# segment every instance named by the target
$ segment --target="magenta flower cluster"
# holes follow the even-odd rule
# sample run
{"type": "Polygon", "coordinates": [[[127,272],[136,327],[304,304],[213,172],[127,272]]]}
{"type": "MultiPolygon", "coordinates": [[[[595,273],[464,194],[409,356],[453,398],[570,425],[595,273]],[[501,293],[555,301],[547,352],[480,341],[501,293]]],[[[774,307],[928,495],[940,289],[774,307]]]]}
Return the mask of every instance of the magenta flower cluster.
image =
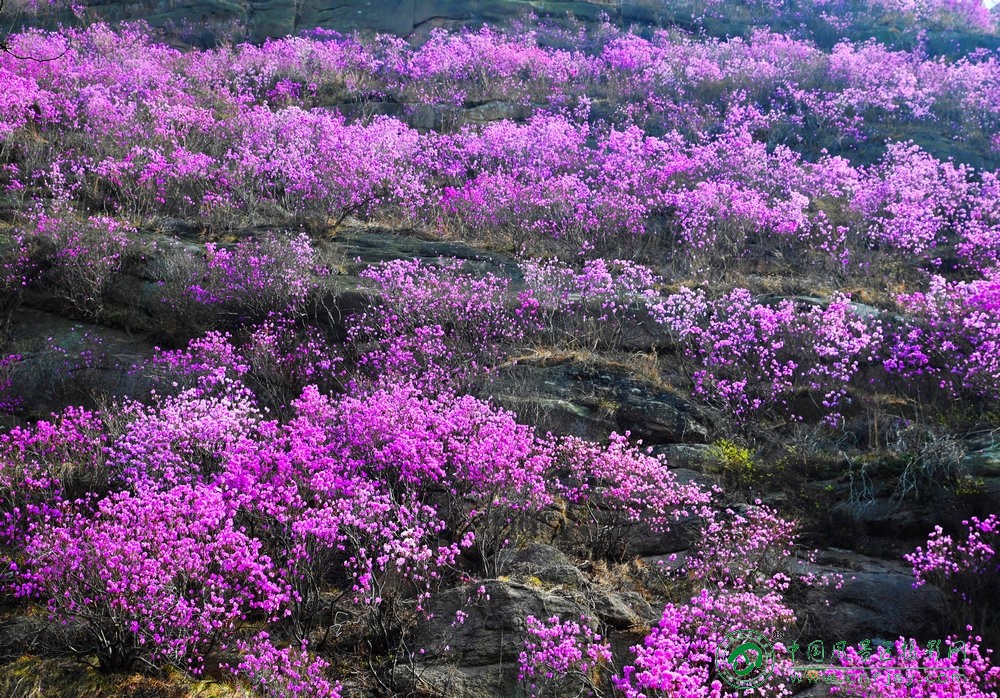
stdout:
{"type": "MultiPolygon", "coordinates": [[[[537,437],[510,414],[470,396],[423,395],[417,387],[400,383],[336,399],[308,386],[292,404],[288,421],[269,420],[240,380],[238,359],[190,387],[124,407],[113,432],[96,414],[69,409],[59,420],[9,432],[2,441],[6,455],[0,491],[8,504],[3,535],[12,552],[13,589],[18,596],[38,600],[56,620],[83,628],[103,668],[127,668],[141,662],[168,663],[198,674],[212,652],[234,647],[249,619],[290,627],[304,638],[322,603],[319,591],[331,574],[342,579],[361,613],[375,613],[386,603],[407,603],[419,613],[432,591],[449,579],[458,556],[467,551],[493,576],[501,571],[509,549],[528,541],[540,511],[561,496],[619,509],[627,522],[659,528],[709,501],[707,493],[674,482],[661,460],[646,456],[617,436],[609,446],[537,437]],[[574,473],[565,487],[555,475],[568,468],[574,473]]],[[[174,363],[196,371],[204,353],[173,354],[174,363]]],[[[219,334],[192,349],[228,351],[232,348],[219,334]]]]}
{"type": "Polygon", "coordinates": [[[234,674],[248,680],[257,693],[265,698],[341,698],[341,688],[339,684],[331,683],[324,672],[330,665],[324,660],[307,652],[307,643],[303,642],[300,648],[287,647],[280,649],[275,648],[266,632],[262,632],[250,641],[238,643],[244,659],[235,667],[229,667],[234,674]]]}
{"type": "Polygon", "coordinates": [[[913,696],[967,696],[971,698],[987,698],[993,695],[1000,686],[1000,670],[991,664],[992,649],[981,649],[982,637],[976,636],[961,640],[953,636],[935,646],[921,647],[915,639],[901,637],[894,642],[891,649],[884,647],[862,649],[850,646],[843,651],[834,653],[839,665],[821,672],[820,681],[830,684],[830,693],[834,695],[878,695],[890,698],[909,698],[913,696]]]}
{"type": "Polygon", "coordinates": [[[553,689],[577,679],[590,680],[590,676],[600,665],[609,663],[612,658],[610,647],[591,627],[593,620],[583,615],[578,620],[566,621],[556,615],[544,621],[529,615],[526,619],[527,629],[527,638],[519,658],[519,680],[527,684],[533,696],[544,693],[543,687],[553,689]]]}
{"type": "Polygon", "coordinates": [[[801,311],[791,299],[770,304],[756,300],[746,289],[736,289],[715,301],[709,301],[703,292],[686,288],[656,304],[651,311],[656,320],[667,328],[696,367],[692,375],[696,393],[720,402],[737,416],[744,416],[767,407],[786,405],[790,397],[802,391],[815,396],[815,401],[830,422],[836,422],[841,407],[850,401],[849,390],[864,366],[875,362],[883,350],[883,325],[878,318],[865,318],[855,311],[848,296],[836,296],[829,303],[801,311]]]}
{"type": "Polygon", "coordinates": [[[358,362],[374,376],[390,376],[419,385],[423,390],[458,389],[495,367],[506,348],[522,339],[523,329],[507,303],[508,281],[490,273],[478,275],[464,269],[462,261],[441,259],[436,263],[400,260],[371,267],[361,273],[372,302],[350,318],[348,332],[350,340],[365,349],[358,362]]]}
{"type": "Polygon", "coordinates": [[[5,165],[4,180],[21,197],[37,183],[140,219],[155,215],[200,216],[220,228],[274,217],[325,229],[351,216],[391,218],[430,227],[503,236],[517,244],[539,236],[582,249],[628,236],[669,238],[678,244],[670,256],[697,269],[719,264],[719,253],[742,254],[760,235],[776,246],[806,243],[813,254],[837,264],[863,264],[857,253],[877,248],[937,261],[943,246],[954,245],[963,263],[976,268],[995,262],[998,212],[995,175],[945,161],[908,142],[889,143],[879,163],[858,166],[799,141],[808,129],[831,149],[867,138],[870,124],[888,119],[902,126],[959,122],[955,132],[987,149],[1000,122],[996,96],[1000,62],[984,52],[945,62],[871,43],[841,43],[828,53],[803,40],[764,31],[728,41],[680,39],[665,30],[644,37],[602,25],[592,36],[561,37],[576,44],[572,50],[542,46],[557,39],[535,31],[436,34],[418,50],[388,36],[362,41],[329,33],[185,54],[157,44],[141,27],[88,29],[17,34],[7,41],[19,55],[62,55],[59,65],[0,56],[0,82],[8,96],[1,119],[4,148],[27,148],[37,166],[5,165]],[[328,106],[379,99],[457,109],[495,100],[520,102],[531,115],[521,123],[510,120],[418,131],[393,116],[349,121],[328,106]],[[592,117],[598,99],[619,106],[602,121],[592,117]],[[31,131],[52,135],[32,141],[31,131]]]}
{"type": "MultiPolygon", "coordinates": [[[[667,604],[659,622],[640,645],[633,647],[634,662],[623,667],[620,675],[614,678],[615,689],[627,698],[677,697],[690,698],[728,698],[739,696],[740,692],[725,685],[714,675],[716,658],[715,653],[726,633],[743,629],[754,629],[772,637],[779,637],[794,621],[794,613],[785,606],[779,593],[771,592],[761,595],[751,592],[723,590],[712,592],[706,588],[684,605],[667,604]]],[[[784,684],[792,664],[784,645],[775,644],[776,658],[774,676],[764,685],[767,695],[791,696],[791,689],[784,684]]]]}

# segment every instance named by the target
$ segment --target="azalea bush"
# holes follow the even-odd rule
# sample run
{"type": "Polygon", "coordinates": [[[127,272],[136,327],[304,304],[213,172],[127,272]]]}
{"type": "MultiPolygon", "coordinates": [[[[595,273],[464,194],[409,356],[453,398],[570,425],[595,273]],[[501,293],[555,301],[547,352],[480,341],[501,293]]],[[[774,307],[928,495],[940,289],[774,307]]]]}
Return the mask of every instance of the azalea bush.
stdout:
{"type": "Polygon", "coordinates": [[[894,642],[890,651],[881,646],[875,651],[849,647],[837,657],[840,666],[823,672],[823,681],[832,684],[830,690],[831,695],[854,696],[869,695],[873,692],[893,698],[915,696],[952,695],[979,697],[991,696],[1000,684],[1000,672],[991,662],[992,650],[981,647],[982,637],[976,636],[962,640],[954,635],[933,646],[920,647],[915,639],[901,637],[894,642]],[[905,666],[908,670],[900,671],[900,666],[905,666]]]}
{"type": "Polygon", "coordinates": [[[984,278],[966,282],[953,282],[936,275],[932,277],[927,291],[900,296],[899,303],[912,314],[896,331],[889,356],[885,362],[886,367],[894,373],[930,384],[953,398],[963,394],[995,400],[1000,372],[997,350],[1000,327],[996,310],[1000,303],[1000,275],[993,269],[984,278]]]}
{"type": "Polygon", "coordinates": [[[364,351],[358,362],[376,379],[380,376],[401,377],[427,390],[460,389],[496,369],[507,348],[523,336],[523,324],[515,315],[507,299],[508,281],[491,273],[480,275],[467,271],[461,261],[441,259],[438,264],[403,260],[385,263],[362,271],[362,279],[371,284],[366,289],[371,303],[349,319],[349,338],[364,351]]]}
{"type": "Polygon", "coordinates": [[[610,646],[588,625],[593,621],[585,616],[573,621],[565,621],[556,615],[544,621],[529,615],[526,619],[529,639],[525,641],[525,648],[519,656],[519,680],[527,683],[530,695],[560,695],[560,691],[564,692],[599,683],[600,668],[612,660],[610,646]]]}
{"type": "MultiPolygon", "coordinates": [[[[794,614],[783,602],[780,594],[772,592],[761,595],[750,592],[705,589],[685,604],[668,604],[659,621],[642,643],[632,648],[634,659],[613,679],[616,690],[629,698],[644,696],[724,697],[739,696],[740,692],[725,685],[715,675],[716,650],[727,633],[743,630],[755,630],[769,637],[779,637],[794,621],[794,614]]],[[[786,677],[791,671],[792,663],[785,646],[776,643],[774,672],[762,686],[768,695],[783,696],[792,695],[786,677]]]]}
{"type": "Polygon", "coordinates": [[[929,536],[925,545],[904,556],[912,567],[915,578],[914,586],[933,585],[946,592],[953,618],[960,622],[972,623],[984,632],[995,628],[998,619],[985,601],[1000,575],[1000,560],[998,556],[1000,525],[996,514],[984,518],[974,517],[962,522],[964,529],[960,537],[947,534],[941,526],[936,526],[929,536]]]}
{"type": "Polygon", "coordinates": [[[126,491],[113,494],[93,505],[93,512],[73,510],[65,504],[62,520],[37,529],[27,540],[23,551],[30,561],[14,588],[19,596],[38,598],[56,620],[81,624],[89,645],[80,649],[95,654],[103,671],[129,669],[138,662],[163,662],[200,674],[208,653],[224,647],[240,622],[254,612],[273,618],[289,599],[290,589],[280,581],[270,559],[261,553],[261,544],[236,526],[236,509],[217,488],[200,485],[186,485],[134,495],[126,491]]]}
{"type": "Polygon", "coordinates": [[[184,292],[187,303],[207,307],[223,317],[236,316],[245,322],[265,319],[269,313],[280,312],[292,316],[302,313],[305,304],[318,287],[317,277],[324,273],[316,262],[314,249],[308,237],[301,233],[294,236],[269,235],[258,241],[243,241],[230,248],[207,243],[204,271],[200,278],[194,278],[184,292]]]}
{"type": "Polygon", "coordinates": [[[630,443],[628,434],[613,433],[605,447],[568,436],[557,445],[556,457],[564,478],[560,488],[567,501],[578,506],[583,515],[581,523],[586,537],[588,554],[598,557],[627,555],[630,536],[640,532],[668,533],[672,526],[708,515],[711,493],[695,483],[681,484],[671,472],[665,458],[653,456],[630,443]]]}
{"type": "Polygon", "coordinates": [[[884,331],[880,318],[864,317],[855,311],[848,296],[837,296],[827,303],[802,312],[791,299],[773,303],[758,302],[746,289],[736,289],[712,302],[702,291],[685,288],[661,301],[653,310],[654,317],[670,332],[693,363],[692,379],[695,393],[719,402],[739,419],[770,408],[788,406],[791,398],[799,393],[807,394],[829,423],[837,424],[841,409],[850,403],[850,389],[858,384],[864,366],[875,362],[883,353],[884,331]]]}
{"type": "Polygon", "coordinates": [[[526,289],[519,294],[518,316],[536,331],[540,339],[557,345],[580,346],[617,345],[649,315],[648,305],[658,301],[659,293],[656,287],[662,281],[650,268],[624,260],[587,260],[579,271],[555,259],[544,260],[530,259],[521,263],[526,289]]]}
{"type": "Polygon", "coordinates": [[[37,285],[47,289],[74,311],[91,318],[99,317],[104,309],[105,297],[123,266],[131,228],[114,218],[103,216],[89,216],[82,220],[74,214],[67,204],[62,203],[50,211],[38,210],[21,231],[19,240],[24,249],[22,260],[26,267],[21,273],[28,281],[28,285],[37,285]]]}
{"type": "Polygon", "coordinates": [[[299,698],[340,698],[341,687],[327,678],[325,670],[329,667],[329,663],[317,656],[309,654],[306,642],[300,648],[288,647],[279,649],[274,646],[266,632],[262,632],[250,642],[243,642],[238,645],[244,656],[238,665],[230,668],[236,676],[246,679],[260,695],[270,698],[284,698],[288,696],[299,698]]]}

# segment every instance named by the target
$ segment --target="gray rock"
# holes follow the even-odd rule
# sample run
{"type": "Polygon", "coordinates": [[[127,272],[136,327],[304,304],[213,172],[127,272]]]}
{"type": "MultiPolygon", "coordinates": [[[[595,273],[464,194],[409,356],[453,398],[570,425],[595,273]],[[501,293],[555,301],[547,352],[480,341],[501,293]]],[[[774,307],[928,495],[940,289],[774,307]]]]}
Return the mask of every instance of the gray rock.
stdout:
{"type": "Polygon", "coordinates": [[[646,446],[685,442],[703,443],[709,440],[718,418],[712,411],[676,395],[656,390],[617,369],[608,369],[571,361],[554,365],[522,364],[511,368],[490,386],[492,396],[543,431],[573,435],[596,440],[606,439],[612,431],[631,431],[634,438],[641,438],[646,446]]]}
{"type": "Polygon", "coordinates": [[[507,663],[477,667],[457,666],[452,664],[444,665],[418,664],[397,667],[393,676],[397,690],[401,690],[407,694],[423,696],[455,696],[463,698],[494,698],[498,696],[507,696],[520,697],[526,695],[518,679],[518,667],[516,663],[507,663]]]}
{"type": "Polygon", "coordinates": [[[856,302],[852,302],[850,305],[851,310],[860,317],[865,319],[878,318],[884,314],[882,310],[866,304],[856,302]]]}
{"type": "Polygon", "coordinates": [[[688,549],[667,555],[660,555],[644,556],[639,559],[646,568],[669,574],[677,572],[685,566],[689,553],[688,549]]]}
{"type": "MultiPolygon", "coordinates": [[[[250,2],[253,21],[253,39],[261,40],[271,37],[281,37],[294,34],[297,28],[305,18],[297,15],[294,4],[290,5],[286,0],[253,0],[250,2]]],[[[313,26],[319,26],[318,22],[313,26]]]]}
{"type": "Polygon", "coordinates": [[[587,586],[587,580],[584,575],[565,554],[553,546],[535,543],[518,552],[514,558],[511,570],[511,574],[522,579],[540,582],[544,585],[552,585],[565,587],[571,589],[581,589],[587,586]]]}
{"type": "Polygon", "coordinates": [[[555,433],[576,435],[597,439],[604,438],[609,430],[607,416],[587,406],[563,399],[541,397],[530,395],[497,395],[501,404],[519,415],[520,421],[527,421],[535,425],[540,432],[551,431],[555,433]]]}
{"type": "MultiPolygon", "coordinates": [[[[925,503],[908,501],[905,507],[890,496],[878,496],[874,499],[855,502],[846,501],[849,488],[843,483],[834,486],[834,495],[828,501],[836,501],[829,509],[832,538],[838,540],[837,545],[856,547],[861,542],[860,538],[871,538],[868,544],[875,545],[877,538],[887,543],[892,539],[922,539],[941,519],[944,514],[938,501],[932,500],[925,503]]],[[[887,484],[884,488],[891,491],[891,485],[887,484]]],[[[807,487],[815,492],[815,485],[807,487]]]]}
{"type": "Polygon", "coordinates": [[[677,396],[665,393],[653,394],[630,390],[623,393],[621,406],[617,414],[619,426],[628,430],[648,444],[677,443],[706,443],[709,439],[709,430],[696,407],[692,403],[677,396]]]}
{"type": "Polygon", "coordinates": [[[1000,477],[987,477],[981,479],[980,494],[978,495],[985,503],[983,509],[986,511],[1000,511],[1000,477]]]}
{"type": "Polygon", "coordinates": [[[511,102],[491,101],[465,110],[463,114],[463,120],[470,123],[483,123],[502,120],[522,120],[530,116],[531,108],[511,102]]]}
{"type": "Polygon", "coordinates": [[[569,557],[557,548],[549,545],[535,543],[527,546],[518,552],[512,561],[516,564],[524,564],[536,567],[559,566],[572,566],[572,562],[569,557]]]}
{"type": "Polygon", "coordinates": [[[348,261],[346,272],[352,274],[367,266],[381,262],[406,259],[418,259],[426,263],[436,263],[441,258],[457,258],[465,261],[469,271],[488,272],[513,279],[518,273],[517,263],[509,257],[464,243],[425,239],[395,230],[348,221],[337,231],[333,241],[327,244],[348,261]],[[360,264],[353,263],[356,258],[360,258],[360,264]]]}
{"type": "Polygon", "coordinates": [[[151,357],[153,353],[153,346],[143,338],[122,331],[83,322],[76,322],[53,314],[22,308],[12,318],[10,332],[14,340],[8,347],[9,353],[19,353],[23,358],[14,365],[11,377],[11,393],[23,399],[18,408],[25,413],[43,416],[62,408],[67,403],[77,404],[104,395],[124,396],[135,395],[134,379],[126,374],[128,368],[151,357]]]}
{"type": "Polygon", "coordinates": [[[707,444],[666,444],[655,446],[653,450],[654,454],[665,456],[668,464],[671,468],[691,470],[701,473],[705,472],[706,466],[714,460],[711,446],[707,444]]]}
{"type": "Polygon", "coordinates": [[[676,468],[671,471],[680,485],[696,484],[705,489],[710,489],[712,485],[716,484],[717,479],[712,478],[699,471],[682,468],[676,468]]]}
{"type": "Polygon", "coordinates": [[[566,618],[578,618],[587,611],[578,600],[564,592],[551,591],[527,585],[493,580],[483,582],[488,600],[477,594],[479,582],[449,590],[433,598],[428,605],[433,618],[421,623],[415,630],[412,646],[426,651],[431,657],[448,658],[464,667],[481,667],[510,662],[515,665],[526,635],[526,617],[547,618],[556,615],[566,618]],[[467,613],[464,623],[455,623],[457,611],[467,613]]]}
{"type": "Polygon", "coordinates": [[[963,466],[972,477],[1000,477],[1000,437],[991,437],[972,444],[976,449],[966,454],[962,462],[963,466]]]}
{"type": "Polygon", "coordinates": [[[372,30],[397,34],[403,36],[409,34],[414,29],[414,0],[349,0],[333,3],[322,0],[304,0],[299,17],[292,14],[296,28],[314,27],[318,26],[332,28],[342,32],[349,32],[359,30],[372,30]]]}
{"type": "Polygon", "coordinates": [[[602,590],[596,590],[589,595],[589,599],[598,617],[611,627],[621,630],[642,626],[656,620],[656,615],[649,603],[636,592],[613,593],[602,590]]]}
{"type": "Polygon", "coordinates": [[[822,587],[810,590],[807,596],[807,607],[813,619],[816,639],[842,640],[855,644],[866,638],[894,638],[900,636],[932,639],[940,635],[946,611],[943,598],[937,590],[926,586],[913,588],[914,577],[908,566],[901,563],[864,556],[848,551],[830,549],[822,552],[816,565],[806,564],[797,567],[798,571],[809,571],[819,574],[843,574],[844,580],[842,588],[822,587]]]}
{"type": "Polygon", "coordinates": [[[521,564],[514,564],[511,569],[511,573],[532,585],[541,583],[544,587],[548,585],[570,589],[581,589],[587,585],[587,579],[579,569],[572,565],[550,565],[539,567],[521,564]]]}
{"type": "Polygon", "coordinates": [[[671,529],[666,532],[655,532],[644,526],[637,527],[630,532],[625,543],[625,550],[628,556],[636,555],[644,557],[676,553],[687,549],[691,541],[691,533],[689,529],[695,520],[688,522],[682,522],[671,525],[671,529]]]}
{"type": "Polygon", "coordinates": [[[414,0],[414,23],[419,25],[436,18],[446,17],[451,18],[470,18],[472,14],[472,2],[456,2],[452,0],[414,0]]]}

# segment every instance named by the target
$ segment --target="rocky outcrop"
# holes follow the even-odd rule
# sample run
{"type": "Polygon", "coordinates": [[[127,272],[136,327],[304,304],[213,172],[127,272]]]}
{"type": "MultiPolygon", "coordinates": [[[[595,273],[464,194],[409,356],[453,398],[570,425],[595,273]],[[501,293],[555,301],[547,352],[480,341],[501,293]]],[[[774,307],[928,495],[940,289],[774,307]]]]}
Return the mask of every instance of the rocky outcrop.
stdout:
{"type": "Polygon", "coordinates": [[[585,616],[607,624],[607,639],[623,656],[628,647],[640,641],[645,631],[660,616],[643,596],[633,591],[613,591],[590,580],[573,560],[555,547],[533,543],[517,554],[505,576],[453,589],[432,599],[429,618],[419,624],[412,638],[412,646],[421,648],[418,662],[396,668],[393,674],[396,690],[424,695],[475,697],[482,696],[524,696],[526,687],[518,681],[518,659],[527,637],[527,618],[547,619],[558,616],[565,621],[578,621],[585,616]]]}
{"type": "Polygon", "coordinates": [[[570,16],[587,21],[597,21],[602,13],[628,21],[647,21],[655,18],[654,13],[637,2],[618,8],[602,3],[561,0],[295,0],[212,0],[196,3],[189,0],[142,0],[138,2],[117,2],[113,0],[91,0],[87,5],[97,16],[111,21],[143,19],[154,26],[189,27],[193,29],[200,23],[236,21],[250,28],[252,39],[260,41],[270,37],[279,37],[320,26],[342,32],[370,31],[409,36],[425,25],[440,26],[478,25],[505,21],[533,12],[541,15],[570,16]]]}
{"type": "Polygon", "coordinates": [[[492,396],[502,404],[535,423],[542,430],[594,439],[605,439],[611,431],[629,431],[647,445],[688,443],[705,444],[717,437],[721,419],[717,413],[680,396],[654,387],[634,378],[618,367],[593,365],[568,360],[554,365],[533,365],[526,363],[513,367],[490,388],[492,396]]]}
{"type": "Polygon", "coordinates": [[[801,571],[822,575],[843,575],[843,585],[819,586],[809,592],[807,606],[816,638],[833,638],[854,644],[864,639],[895,640],[898,636],[913,637],[923,640],[940,638],[944,631],[946,612],[943,594],[931,587],[913,588],[914,577],[909,567],[904,564],[865,556],[845,550],[831,549],[821,552],[816,565],[804,564],[801,571]]]}
{"type": "Polygon", "coordinates": [[[463,667],[484,667],[502,663],[516,666],[527,632],[526,617],[533,616],[540,619],[558,616],[568,619],[577,619],[586,612],[582,596],[574,590],[533,580],[525,583],[490,580],[449,590],[433,598],[429,608],[431,618],[418,627],[413,639],[413,646],[424,649],[428,658],[449,657],[463,667]],[[466,614],[463,621],[458,611],[466,614]]]}
{"type": "Polygon", "coordinates": [[[83,396],[94,394],[118,397],[133,395],[137,387],[136,379],[128,373],[128,368],[151,357],[153,352],[152,344],[142,337],[99,325],[74,321],[46,312],[30,309],[20,309],[13,315],[8,330],[17,340],[8,350],[20,357],[10,369],[11,394],[19,396],[18,410],[22,414],[43,417],[59,409],[66,403],[79,404],[83,396]]]}
{"type": "MultiPolygon", "coordinates": [[[[613,3],[597,0],[209,0],[200,3],[192,0],[91,0],[83,2],[90,10],[91,17],[114,21],[143,19],[152,25],[177,28],[188,43],[205,46],[218,40],[213,24],[223,32],[234,22],[248,28],[250,40],[261,41],[319,27],[345,32],[360,31],[382,32],[420,39],[433,27],[454,28],[504,22],[529,15],[597,22],[604,17],[621,25],[673,25],[685,30],[720,37],[747,36],[756,25],[766,24],[776,31],[798,30],[802,27],[774,21],[773,17],[728,14],[705,18],[694,3],[677,2],[665,3],[654,0],[623,0],[613,3]]],[[[979,48],[991,51],[1000,48],[1000,36],[932,28],[920,33],[929,55],[960,56],[979,48]]],[[[904,50],[913,48],[920,37],[904,25],[861,25],[848,30],[851,40],[862,41],[872,38],[904,50]]],[[[813,38],[822,47],[828,49],[842,36],[822,23],[816,25],[813,38]]],[[[68,9],[54,20],[71,24],[75,19],[68,9]]]]}
{"type": "Polygon", "coordinates": [[[971,444],[971,451],[965,455],[962,463],[969,474],[974,477],[993,478],[1000,477],[1000,435],[991,435],[991,436],[971,444]]]}

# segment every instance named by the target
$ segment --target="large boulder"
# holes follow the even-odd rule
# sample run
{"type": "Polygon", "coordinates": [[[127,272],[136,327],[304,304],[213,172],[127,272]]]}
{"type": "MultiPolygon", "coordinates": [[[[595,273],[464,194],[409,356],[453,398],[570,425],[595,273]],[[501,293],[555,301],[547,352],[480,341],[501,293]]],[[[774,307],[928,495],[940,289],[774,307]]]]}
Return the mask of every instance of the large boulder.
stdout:
{"type": "Polygon", "coordinates": [[[974,477],[992,478],[1000,477],[1000,436],[991,436],[971,444],[972,448],[965,456],[962,463],[968,474],[974,477]]]}
{"type": "Polygon", "coordinates": [[[524,645],[527,617],[546,618],[558,616],[568,619],[577,619],[587,612],[578,593],[571,590],[496,580],[491,580],[454,588],[432,598],[429,603],[431,618],[418,625],[411,646],[423,650],[428,659],[446,657],[464,668],[489,666],[501,663],[515,665],[524,645]],[[464,623],[459,612],[465,614],[464,623]]]}
{"type": "MultiPolygon", "coordinates": [[[[275,6],[279,7],[283,5],[291,16],[293,27],[297,29],[315,27],[326,27],[345,32],[368,29],[405,36],[414,30],[415,0],[353,0],[334,2],[327,0],[306,0],[302,4],[297,16],[295,12],[296,3],[289,3],[278,0],[256,0],[253,5],[275,6]]],[[[257,33],[263,37],[275,35],[266,33],[266,26],[257,27],[257,33]]]]}
{"type": "Polygon", "coordinates": [[[492,396],[502,404],[518,413],[521,418],[535,424],[540,430],[598,440],[606,439],[611,432],[631,431],[633,437],[642,439],[645,445],[688,443],[701,444],[712,441],[720,423],[718,414],[677,394],[663,391],[637,379],[617,368],[568,360],[551,364],[523,363],[511,368],[490,387],[492,396]]]}
{"type": "Polygon", "coordinates": [[[19,355],[21,359],[12,365],[10,376],[10,394],[19,397],[18,410],[22,415],[44,417],[68,404],[82,404],[93,409],[91,399],[97,396],[127,397],[140,395],[141,386],[128,372],[129,368],[150,358],[153,354],[153,346],[142,337],[99,325],[73,321],[47,312],[24,308],[13,314],[9,327],[11,342],[4,351],[19,355]]]}
{"type": "Polygon", "coordinates": [[[527,695],[518,679],[519,668],[516,662],[485,666],[469,667],[446,664],[417,663],[409,666],[398,666],[392,675],[396,690],[407,695],[430,696],[453,696],[459,698],[494,698],[498,696],[510,696],[519,698],[527,695]]]}
{"type": "Polygon", "coordinates": [[[900,636],[913,637],[919,640],[942,639],[946,614],[944,599],[937,589],[925,586],[915,588],[913,575],[909,567],[902,563],[865,556],[847,550],[829,549],[820,553],[816,564],[803,564],[800,571],[829,576],[842,575],[844,584],[838,589],[835,585],[812,588],[807,595],[806,607],[810,615],[812,629],[809,640],[845,641],[853,646],[865,639],[894,640],[900,636]]]}
{"type": "Polygon", "coordinates": [[[657,393],[631,388],[621,391],[621,405],[617,413],[617,419],[620,427],[624,430],[628,430],[648,444],[706,443],[709,439],[710,428],[705,409],[701,410],[689,401],[676,395],[668,393],[657,393]]]}

